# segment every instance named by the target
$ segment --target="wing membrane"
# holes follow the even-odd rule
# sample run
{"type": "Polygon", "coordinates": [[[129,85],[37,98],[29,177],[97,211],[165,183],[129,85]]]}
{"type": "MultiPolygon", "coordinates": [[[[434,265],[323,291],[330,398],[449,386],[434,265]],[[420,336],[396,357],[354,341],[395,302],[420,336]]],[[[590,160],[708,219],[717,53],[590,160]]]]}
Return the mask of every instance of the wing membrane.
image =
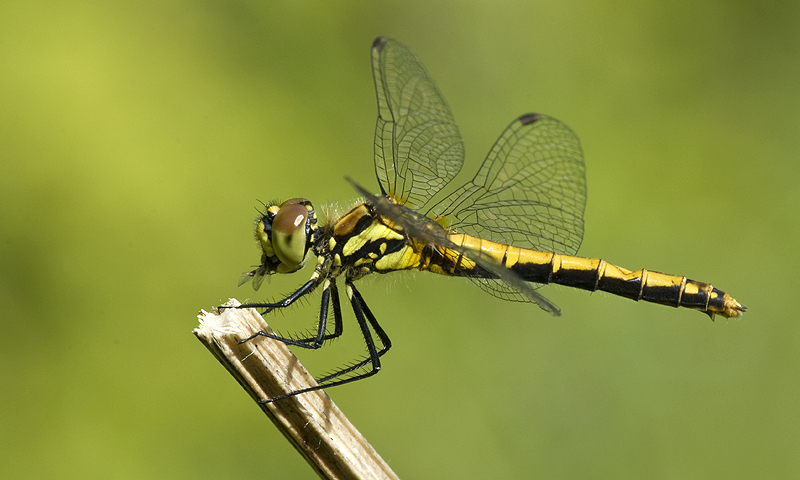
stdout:
{"type": "Polygon", "coordinates": [[[507,245],[566,254],[576,254],[583,238],[583,215],[586,198],[585,168],[579,140],[571,130],[559,121],[544,115],[530,114],[520,117],[510,124],[497,141],[473,179],[447,197],[430,207],[429,202],[460,170],[464,157],[464,146],[451,112],[424,68],[412,52],[398,42],[381,37],[373,44],[372,61],[378,106],[375,139],[375,169],[383,194],[411,209],[407,211],[385,199],[372,202],[386,215],[402,225],[407,232],[425,236],[425,241],[459,251],[499,278],[472,278],[484,290],[501,299],[533,302],[551,313],[558,314],[558,308],[533,290],[541,285],[527,283],[513,273],[494,264],[478,252],[465,249],[452,243],[436,222],[444,224],[450,231],[464,233],[507,245]],[[426,213],[428,218],[412,210],[426,213]]]}
{"type": "Polygon", "coordinates": [[[475,177],[465,185],[432,207],[429,217],[443,216],[449,229],[494,241],[519,247],[573,255],[577,252],[583,238],[583,215],[586,198],[585,166],[579,140],[569,128],[558,120],[544,115],[528,114],[517,119],[509,125],[495,144],[475,177]]]}
{"type": "Polygon", "coordinates": [[[425,69],[413,53],[401,43],[381,36],[374,43],[372,49],[372,65],[378,105],[378,113],[375,136],[375,168],[383,193],[414,209],[422,208],[443,187],[457,174],[463,164],[464,152],[463,142],[450,110],[425,69]]]}
{"type": "MultiPolygon", "coordinates": [[[[544,115],[530,114],[518,118],[508,126],[493,147],[474,179],[431,208],[430,217],[444,217],[444,222],[451,230],[518,247],[574,255],[578,251],[583,235],[583,215],[586,198],[585,166],[579,140],[569,128],[558,120],[544,115]]],[[[498,279],[472,278],[473,282],[489,294],[505,300],[540,303],[536,299],[505,278],[498,279]]],[[[541,284],[525,284],[532,288],[540,288],[541,284]]]]}

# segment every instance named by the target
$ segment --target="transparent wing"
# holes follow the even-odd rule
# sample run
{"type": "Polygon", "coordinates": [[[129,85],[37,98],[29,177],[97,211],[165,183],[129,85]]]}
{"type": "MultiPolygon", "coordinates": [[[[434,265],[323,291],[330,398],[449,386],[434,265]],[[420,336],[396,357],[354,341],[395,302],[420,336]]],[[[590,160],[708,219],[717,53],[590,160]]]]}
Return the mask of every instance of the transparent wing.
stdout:
{"type": "Polygon", "coordinates": [[[424,207],[429,200],[457,174],[463,164],[464,154],[463,142],[450,110],[423,66],[409,49],[397,41],[379,36],[372,46],[372,65],[378,105],[378,114],[375,136],[375,168],[383,193],[412,208],[417,209],[424,207]]]}
{"type": "MultiPolygon", "coordinates": [[[[583,216],[586,198],[585,166],[579,139],[566,125],[551,117],[529,113],[517,119],[509,125],[495,144],[475,177],[468,183],[432,207],[428,215],[434,218],[444,217],[443,222],[450,230],[518,247],[574,255],[578,250],[583,238],[583,216]]],[[[521,301],[532,301],[531,297],[509,282],[492,279],[472,278],[476,284],[492,295],[506,300],[521,301]]],[[[531,284],[532,289],[542,285],[531,284]]]]}
{"type": "Polygon", "coordinates": [[[585,166],[579,140],[569,128],[558,120],[544,115],[530,114],[520,117],[510,124],[494,145],[475,177],[469,182],[431,208],[428,216],[435,218],[444,217],[444,224],[453,231],[519,247],[572,255],[577,253],[583,237],[583,216],[586,198],[585,166]]]}

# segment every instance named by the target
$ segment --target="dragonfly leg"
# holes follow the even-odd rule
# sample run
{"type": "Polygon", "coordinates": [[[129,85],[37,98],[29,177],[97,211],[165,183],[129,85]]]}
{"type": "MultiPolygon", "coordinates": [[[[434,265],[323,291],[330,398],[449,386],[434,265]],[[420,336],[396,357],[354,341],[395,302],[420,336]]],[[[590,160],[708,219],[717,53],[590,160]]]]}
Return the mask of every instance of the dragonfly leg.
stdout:
{"type": "Polygon", "coordinates": [[[332,379],[359,369],[371,364],[372,370],[364,374],[356,376],[341,382],[333,382],[325,386],[330,386],[357,380],[373,375],[380,370],[380,362],[379,357],[383,356],[391,347],[391,342],[388,336],[378,322],[361,295],[352,283],[347,282],[346,287],[353,309],[362,331],[369,353],[369,357],[359,362],[344,369],[335,372],[317,380],[320,383],[325,383],[332,379]],[[377,335],[381,345],[381,349],[377,350],[374,340],[369,330],[368,323],[377,335]]]}
{"type": "Polygon", "coordinates": [[[220,308],[248,308],[265,309],[260,315],[265,315],[273,310],[287,307],[300,298],[311,292],[319,285],[320,281],[318,278],[314,277],[307,282],[294,292],[282,300],[272,303],[254,303],[242,304],[235,307],[217,307],[220,308]]]}
{"type": "Polygon", "coordinates": [[[314,337],[294,339],[297,341],[309,344],[318,345],[312,348],[319,348],[324,341],[337,338],[343,333],[343,326],[341,309],[338,291],[335,281],[332,281],[329,287],[324,289],[322,295],[322,299],[320,311],[320,322],[317,335],[314,337]],[[328,312],[329,298],[333,306],[334,316],[334,332],[329,334],[324,333],[326,328],[321,326],[326,321],[328,312]],[[319,334],[323,334],[321,338],[319,334]]]}
{"type": "MultiPolygon", "coordinates": [[[[317,380],[318,386],[298,390],[266,400],[259,400],[259,404],[270,403],[283,398],[352,382],[372,376],[380,371],[380,357],[390,349],[391,345],[389,337],[378,323],[374,315],[364,301],[362,296],[351,282],[346,280],[346,291],[365,341],[369,354],[368,358],[356,364],[333,373],[317,380]],[[372,367],[369,371],[343,379],[333,380],[337,377],[370,365],[372,367]],[[377,349],[372,335],[370,331],[370,325],[375,332],[381,344],[381,350],[377,349]]],[[[341,317],[341,311],[337,307],[339,295],[335,295],[334,311],[335,321],[340,323],[341,317]]],[[[341,328],[337,331],[341,334],[341,328]]]]}
{"type": "MultiPolygon", "coordinates": [[[[325,340],[338,337],[343,332],[341,309],[339,302],[338,290],[334,282],[326,282],[323,288],[318,327],[316,336],[298,339],[285,337],[260,331],[238,342],[244,343],[260,336],[280,341],[288,345],[294,345],[302,348],[313,349],[319,349],[325,340]],[[331,293],[333,293],[334,319],[334,332],[326,335],[328,311],[331,300],[331,293]]],[[[298,299],[312,291],[316,285],[316,280],[312,279],[286,298],[276,303],[255,303],[239,305],[235,308],[266,308],[265,314],[277,308],[283,308],[288,306],[298,299]]]]}

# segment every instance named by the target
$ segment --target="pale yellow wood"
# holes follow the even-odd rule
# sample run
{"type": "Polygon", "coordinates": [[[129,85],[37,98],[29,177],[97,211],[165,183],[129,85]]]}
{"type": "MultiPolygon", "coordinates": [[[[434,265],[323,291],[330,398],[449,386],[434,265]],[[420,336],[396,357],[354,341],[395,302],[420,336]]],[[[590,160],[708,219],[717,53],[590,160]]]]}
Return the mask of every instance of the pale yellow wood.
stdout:
{"type": "MultiPolygon", "coordinates": [[[[394,479],[398,478],[372,447],[342,413],[322,389],[282,399],[272,403],[258,405],[321,477],[327,479],[394,479]]],[[[261,316],[253,309],[227,309],[222,312],[203,312],[199,315],[200,325],[193,332],[255,400],[271,398],[287,392],[316,385],[315,381],[284,343],[263,337],[257,338],[242,344],[237,342],[260,330],[271,332],[261,316]]],[[[264,461],[265,469],[269,469],[269,461],[264,461]]],[[[238,305],[235,299],[229,305],[238,305]]]]}

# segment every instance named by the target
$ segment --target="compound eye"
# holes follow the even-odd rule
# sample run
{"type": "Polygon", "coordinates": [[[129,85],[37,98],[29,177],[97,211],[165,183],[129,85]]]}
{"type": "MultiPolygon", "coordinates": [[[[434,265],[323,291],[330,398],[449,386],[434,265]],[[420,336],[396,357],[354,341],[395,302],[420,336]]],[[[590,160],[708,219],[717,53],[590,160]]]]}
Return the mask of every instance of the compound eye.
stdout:
{"type": "Polygon", "coordinates": [[[283,203],[272,221],[272,230],[271,234],[272,244],[275,254],[283,264],[291,269],[300,269],[304,263],[307,251],[307,234],[308,208],[296,202],[302,199],[293,199],[283,203]]]}

